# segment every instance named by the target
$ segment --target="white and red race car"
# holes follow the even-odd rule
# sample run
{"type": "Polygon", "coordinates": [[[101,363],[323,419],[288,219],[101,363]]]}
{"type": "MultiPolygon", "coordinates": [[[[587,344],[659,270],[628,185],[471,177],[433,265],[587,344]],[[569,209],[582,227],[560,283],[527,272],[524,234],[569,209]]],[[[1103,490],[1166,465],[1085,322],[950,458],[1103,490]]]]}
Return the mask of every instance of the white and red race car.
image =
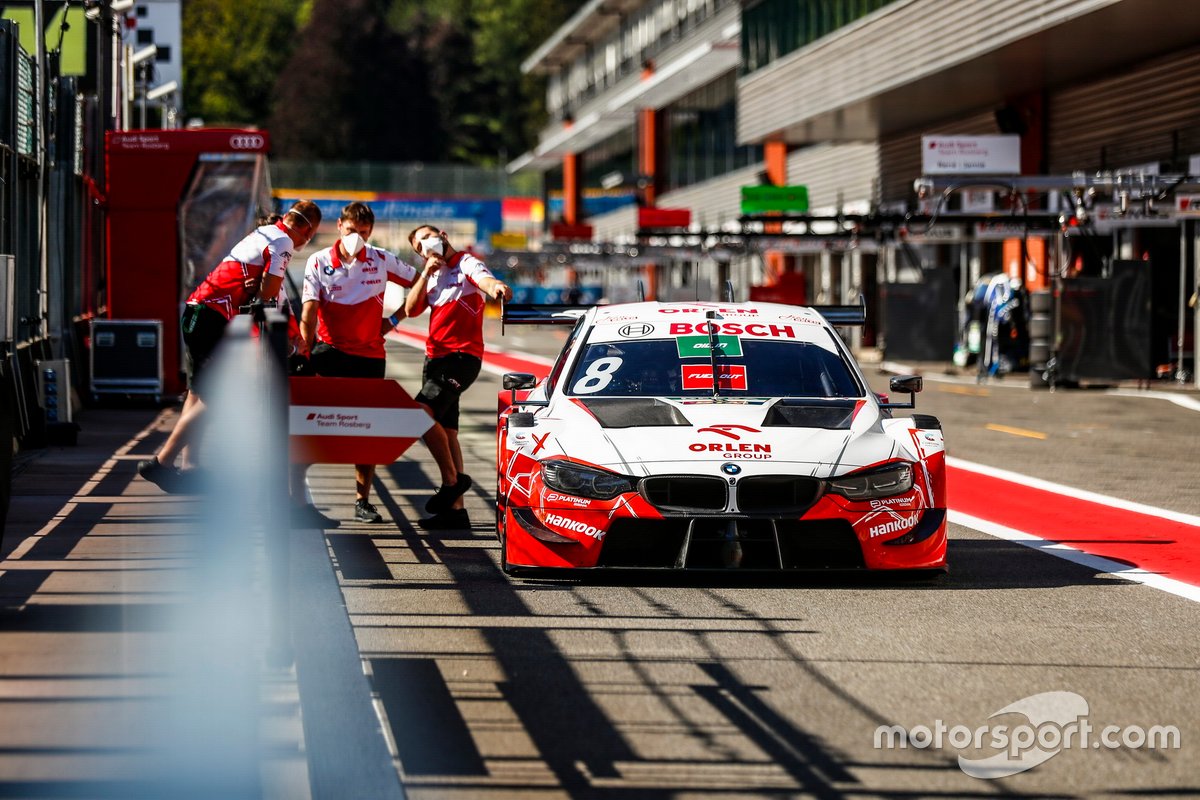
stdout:
{"type": "Polygon", "coordinates": [[[923,415],[893,417],[894,409],[910,409],[923,381],[918,376],[892,377],[890,392],[911,394],[908,403],[890,403],[870,390],[859,366],[833,326],[863,324],[863,306],[801,307],[767,303],[638,303],[591,307],[507,305],[503,314],[505,324],[558,324],[574,326],[548,377],[539,382],[530,374],[505,374],[497,430],[497,526],[504,570],[607,568],[813,570],[945,570],[947,543],[944,439],[937,419],[923,415]]]}

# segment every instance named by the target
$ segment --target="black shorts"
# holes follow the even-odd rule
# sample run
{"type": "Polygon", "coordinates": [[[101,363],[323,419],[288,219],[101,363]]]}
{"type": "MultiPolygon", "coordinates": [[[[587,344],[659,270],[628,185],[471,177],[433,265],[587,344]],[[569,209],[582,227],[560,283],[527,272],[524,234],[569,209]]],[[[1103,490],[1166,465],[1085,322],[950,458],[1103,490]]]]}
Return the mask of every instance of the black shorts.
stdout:
{"type": "Polygon", "coordinates": [[[386,373],[386,359],[352,355],[336,349],[332,345],[322,342],[313,347],[310,356],[310,364],[318,375],[326,377],[367,378],[384,378],[386,373]]]}
{"type": "Polygon", "coordinates": [[[181,318],[181,329],[187,352],[186,365],[189,387],[195,389],[196,382],[202,370],[206,366],[223,337],[229,321],[223,315],[204,304],[187,304],[181,318]]]}
{"type": "Polygon", "coordinates": [[[434,419],[445,428],[457,430],[459,426],[459,400],[461,395],[478,377],[482,363],[481,359],[465,353],[454,353],[437,358],[425,358],[422,387],[415,399],[419,402],[427,404],[433,412],[434,419]]]}

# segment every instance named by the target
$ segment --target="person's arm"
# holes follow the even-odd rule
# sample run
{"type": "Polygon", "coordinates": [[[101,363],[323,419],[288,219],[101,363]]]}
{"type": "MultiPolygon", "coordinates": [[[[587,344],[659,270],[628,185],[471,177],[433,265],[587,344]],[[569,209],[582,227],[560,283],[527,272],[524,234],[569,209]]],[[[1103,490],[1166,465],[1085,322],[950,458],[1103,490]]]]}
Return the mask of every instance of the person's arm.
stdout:
{"type": "Polygon", "coordinates": [[[279,295],[283,280],[283,276],[264,273],[261,284],[258,299],[264,302],[276,299],[279,295]]]}
{"type": "Polygon", "coordinates": [[[469,255],[460,264],[463,274],[485,294],[490,298],[496,300],[502,299],[509,300],[514,296],[511,288],[505,283],[494,276],[483,262],[469,255]]]}
{"type": "Polygon", "coordinates": [[[428,308],[427,297],[427,283],[436,271],[444,265],[444,261],[440,257],[432,256],[427,259],[425,266],[417,276],[406,298],[405,309],[407,317],[414,318],[421,315],[428,308]]]}
{"type": "Polygon", "coordinates": [[[511,300],[513,293],[510,287],[502,281],[492,276],[481,276],[475,280],[477,286],[486,294],[493,299],[497,299],[511,300]]]}
{"type": "Polygon", "coordinates": [[[273,241],[268,244],[263,253],[264,270],[257,300],[264,302],[270,302],[278,297],[287,268],[291,260],[293,252],[291,239],[285,236],[273,241]]]}
{"type": "Polygon", "coordinates": [[[303,355],[310,355],[315,342],[317,319],[318,300],[307,300],[303,305],[300,323],[300,332],[303,345],[301,351],[303,355]]]}

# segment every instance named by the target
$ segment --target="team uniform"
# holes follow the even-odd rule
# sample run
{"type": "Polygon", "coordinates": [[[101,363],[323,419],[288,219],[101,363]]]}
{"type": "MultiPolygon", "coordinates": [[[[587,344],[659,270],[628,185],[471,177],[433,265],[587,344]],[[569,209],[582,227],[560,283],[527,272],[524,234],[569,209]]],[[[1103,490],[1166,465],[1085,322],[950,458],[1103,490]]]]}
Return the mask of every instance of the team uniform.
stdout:
{"type": "Polygon", "coordinates": [[[188,352],[188,372],[193,383],[219,342],[228,323],[243,305],[249,304],[258,294],[257,286],[264,275],[284,276],[293,254],[294,244],[282,222],[257,228],[235,245],[225,259],[205,277],[188,298],[181,320],[182,333],[188,352]]]}
{"type": "Polygon", "coordinates": [[[457,430],[459,422],[459,400],[461,395],[475,380],[480,372],[484,350],[483,331],[484,312],[487,297],[477,284],[480,279],[495,277],[481,260],[467,253],[457,252],[426,286],[426,299],[431,315],[424,368],[422,389],[415,399],[430,406],[436,420],[444,427],[457,430]]]}
{"type": "Polygon", "coordinates": [[[390,281],[409,288],[413,283],[418,272],[394,254],[368,244],[348,263],[343,263],[336,245],[312,255],[306,264],[302,302],[317,301],[317,342],[310,355],[313,368],[320,374],[332,377],[384,377],[386,368],[384,338],[382,334],[382,313],[385,285],[390,281]]]}

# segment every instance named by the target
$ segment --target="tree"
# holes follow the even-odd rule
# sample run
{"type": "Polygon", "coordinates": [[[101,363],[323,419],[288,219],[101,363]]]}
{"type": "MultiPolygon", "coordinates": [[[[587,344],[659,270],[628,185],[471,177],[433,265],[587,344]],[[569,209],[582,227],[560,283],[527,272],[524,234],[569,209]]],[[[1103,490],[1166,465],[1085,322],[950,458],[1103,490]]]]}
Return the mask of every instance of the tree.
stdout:
{"type": "Polygon", "coordinates": [[[262,126],[267,120],[276,78],[290,54],[295,30],[306,21],[312,0],[186,0],[182,9],[184,105],[189,115],[203,118],[208,123],[226,123],[262,126]]]}
{"type": "Polygon", "coordinates": [[[301,31],[297,46],[276,84],[271,129],[276,154],[288,158],[317,158],[337,160],[427,161],[443,158],[444,134],[431,93],[426,63],[415,53],[409,38],[389,25],[386,0],[315,0],[309,24],[301,31]]]}

